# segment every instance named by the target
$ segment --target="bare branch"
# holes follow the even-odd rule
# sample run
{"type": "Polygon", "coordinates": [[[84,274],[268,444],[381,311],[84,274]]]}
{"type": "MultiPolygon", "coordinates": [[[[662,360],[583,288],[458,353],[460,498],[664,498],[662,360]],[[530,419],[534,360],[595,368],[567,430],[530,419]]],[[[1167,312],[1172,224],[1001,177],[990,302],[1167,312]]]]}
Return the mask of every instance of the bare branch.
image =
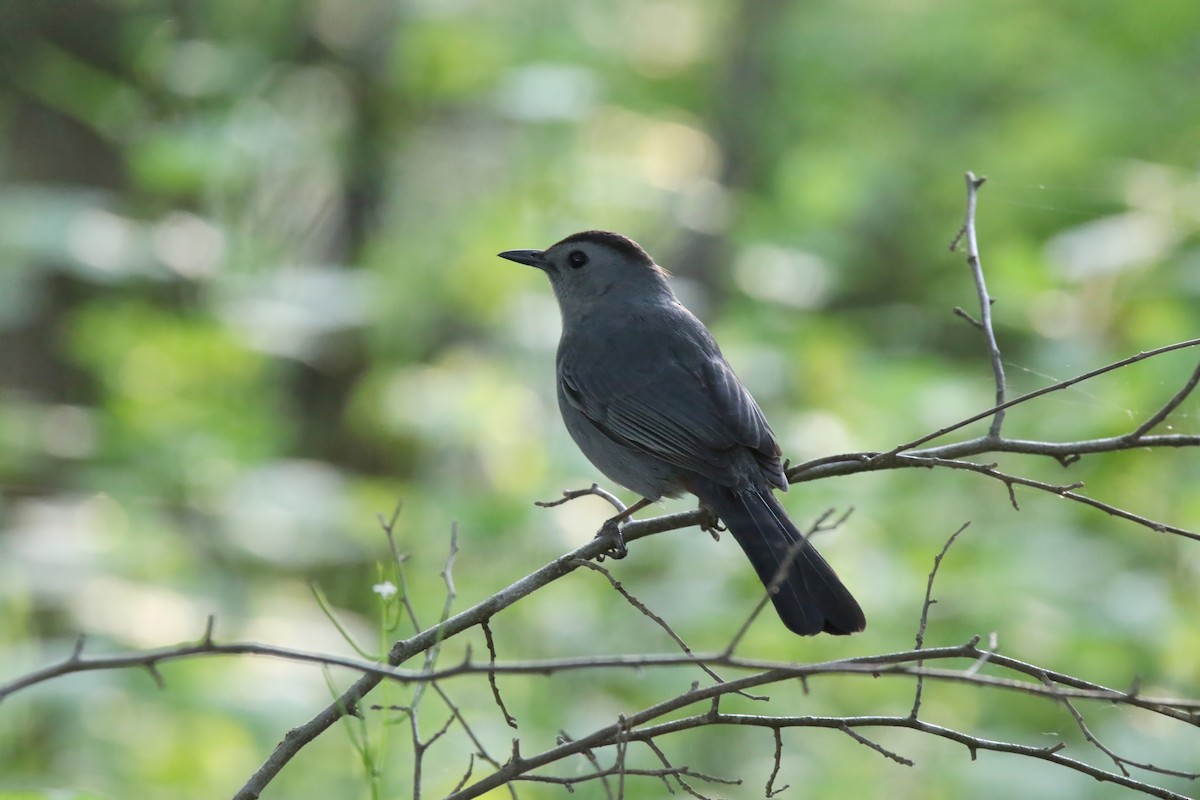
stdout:
{"type": "Polygon", "coordinates": [[[773,765],[772,770],[767,780],[765,790],[765,797],[770,798],[785,791],[791,786],[786,784],[776,790],[774,783],[778,775],[781,768],[782,756],[782,733],[780,728],[773,729],[774,747],[773,765]]]}
{"type": "MultiPolygon", "coordinates": [[[[653,611],[624,587],[622,583],[616,580],[609,570],[601,565],[593,562],[582,562],[580,566],[588,568],[601,574],[608,580],[613,589],[617,591],[627,602],[644,615],[648,617],[667,633],[682,651],[689,656],[693,655],[693,651],[687,644],[664,619],[653,611]]],[[[698,664],[700,668],[716,682],[724,682],[716,672],[706,665],[698,664]]],[[[759,696],[751,699],[764,699],[759,696]]]]}
{"type": "MultiPolygon", "coordinates": [[[[722,714],[717,723],[722,724],[778,728],[803,727],[817,727],[834,729],[849,733],[856,728],[869,727],[907,728],[959,743],[967,747],[973,761],[980,750],[1015,754],[1049,762],[1083,774],[1102,782],[1108,782],[1165,800],[1190,800],[1185,796],[1122,774],[1107,771],[1061,753],[1065,746],[1061,743],[1047,747],[1034,746],[979,737],[910,717],[767,717],[722,714]]],[[[691,717],[638,732],[634,735],[662,735],[668,726],[674,731],[690,729],[703,724],[698,717],[691,717]]],[[[868,746],[875,744],[864,737],[854,737],[868,746]]],[[[885,756],[894,757],[889,751],[878,748],[885,756]]]]}
{"type": "Polygon", "coordinates": [[[935,557],[933,566],[928,576],[927,585],[919,621],[918,629],[915,639],[915,649],[919,650],[923,647],[925,633],[927,626],[929,609],[937,601],[932,598],[932,590],[937,573],[942,561],[959,535],[968,528],[971,522],[966,522],[951,534],[940,551],[935,557]]]}
{"type": "MultiPolygon", "coordinates": [[[[469,761],[466,773],[458,788],[465,784],[474,767],[474,761],[476,756],[495,768],[500,768],[500,762],[490,755],[480,739],[463,715],[458,705],[454,703],[439,683],[431,680],[430,684],[455,718],[460,727],[471,742],[475,749],[474,753],[469,754],[469,761]]],[[[383,710],[380,705],[371,705],[372,710],[383,710]]]]}
{"type": "MultiPolygon", "coordinates": [[[[611,786],[608,779],[609,775],[601,765],[599,760],[594,751],[587,749],[581,754],[589,761],[595,770],[594,778],[599,778],[605,792],[606,796],[612,800],[614,797],[611,786]]],[[[563,730],[559,732],[558,743],[560,744],[574,740],[563,730]]],[[[664,776],[662,781],[666,782],[666,777],[664,776]]]]}
{"type": "MultiPolygon", "coordinates": [[[[995,383],[995,402],[998,407],[1004,405],[1006,394],[1006,383],[1001,355],[993,326],[991,308],[994,302],[988,293],[980,259],[975,224],[978,190],[986,181],[986,177],[978,178],[969,170],[965,175],[967,191],[967,199],[964,224],[950,245],[950,250],[955,251],[964,236],[967,242],[967,260],[977,292],[980,309],[980,319],[975,321],[961,309],[955,309],[956,313],[966,318],[982,331],[985,337],[995,383]]],[[[988,434],[988,438],[999,438],[1005,411],[1001,408],[994,414],[988,434]]]]}
{"type": "Polygon", "coordinates": [[[422,627],[412,604],[404,567],[407,557],[400,552],[395,535],[395,527],[403,507],[402,501],[398,501],[391,517],[385,520],[382,514],[378,515],[378,521],[387,539],[395,567],[397,582],[399,586],[399,598],[401,605],[408,617],[415,630],[420,630],[422,627]]]}
{"type": "Polygon", "coordinates": [[[508,726],[514,729],[518,728],[517,721],[508,710],[501,696],[496,679],[495,671],[496,655],[495,645],[492,631],[488,621],[484,620],[481,624],[489,654],[489,664],[488,679],[494,699],[508,726]]]}
{"type": "Polygon", "coordinates": [[[1194,391],[1200,381],[1200,364],[1198,364],[1183,387],[1154,414],[1136,429],[1127,435],[1130,441],[1137,442],[1142,440],[1144,435],[1161,423],[1194,391]]]}
{"type": "Polygon", "coordinates": [[[609,503],[620,513],[627,511],[625,504],[614,495],[601,487],[594,482],[589,488],[580,490],[567,490],[562,493],[562,497],[553,501],[535,501],[534,505],[544,508],[550,508],[558,506],[575,499],[586,496],[597,496],[609,503]]]}
{"type": "MultiPolygon", "coordinates": [[[[919,668],[909,665],[914,661],[946,657],[950,653],[976,661],[986,654],[973,645],[952,648],[940,648],[875,659],[860,659],[806,666],[794,665],[764,670],[743,678],[704,688],[698,688],[625,717],[624,724],[601,728],[571,746],[562,745],[542,753],[507,764],[505,768],[452,796],[455,800],[476,797],[523,774],[580,751],[579,747],[593,748],[615,744],[622,736],[632,740],[647,741],[680,731],[708,725],[750,725],[768,727],[824,727],[829,728],[904,727],[960,742],[972,751],[991,750],[1020,754],[1046,760],[1104,781],[1116,783],[1157,797],[1178,798],[1173,792],[1100,769],[1060,754],[1063,746],[1039,747],[1012,742],[994,741],[949,729],[912,717],[778,717],[724,714],[715,704],[720,697],[732,692],[792,679],[802,672],[816,674],[831,670],[845,675],[863,668],[862,675],[923,675],[927,678],[956,681],[1057,699],[1080,697],[1142,707],[1148,700],[1130,692],[1118,692],[1089,683],[1072,689],[1079,679],[1062,676],[992,653],[992,664],[1037,678],[1033,681],[1020,681],[957,671],[919,668]],[[712,707],[698,715],[650,725],[653,721],[692,704],[711,702],[712,707]],[[889,658],[910,662],[884,665],[889,658]]],[[[1197,725],[1196,712],[1168,706],[1156,707],[1153,700],[1149,708],[1197,725]]],[[[1182,706],[1198,707],[1193,701],[1183,701],[1182,706]]]]}
{"type": "MultiPolygon", "coordinates": [[[[147,664],[210,655],[266,655],[289,660],[350,668],[378,680],[389,679],[404,683],[436,683],[452,677],[468,675],[485,675],[490,671],[507,675],[542,675],[565,671],[621,668],[638,670],[706,664],[712,666],[779,673],[780,678],[793,679],[824,675],[925,675],[940,679],[1011,689],[1038,696],[1048,696],[1043,684],[1047,675],[1059,687],[1054,695],[1112,702],[1136,707],[1193,724],[1200,724],[1200,700],[1146,697],[1135,691],[1117,690],[996,654],[989,654],[992,664],[1034,678],[1036,683],[1008,681],[956,671],[919,668],[907,665],[937,660],[967,659],[973,662],[987,654],[972,641],[964,645],[904,651],[809,664],[784,663],[716,654],[622,656],[594,656],[478,665],[468,662],[433,672],[403,670],[347,659],[251,643],[189,645],[122,656],[66,661],[43,670],[52,677],[77,672],[134,667],[143,667],[147,664]]],[[[32,681],[26,676],[2,687],[0,698],[45,679],[32,681]]],[[[694,686],[691,693],[707,691],[694,686]]]]}
{"type": "Polygon", "coordinates": [[[841,727],[841,730],[856,741],[881,754],[893,761],[902,765],[911,767],[916,765],[914,762],[891,751],[855,731],[848,723],[841,727]]]}
{"type": "Polygon", "coordinates": [[[974,327],[982,331],[984,326],[968,312],[961,308],[962,307],[955,306],[952,310],[955,315],[963,319],[974,327]]]}
{"type": "Polygon", "coordinates": [[[1083,716],[1076,707],[1069,699],[1063,698],[1060,702],[1067,708],[1086,740],[1111,759],[1124,776],[1130,776],[1127,766],[1163,775],[1191,780],[1200,779],[1200,772],[1188,772],[1162,768],[1148,762],[1139,762],[1120,755],[1107,746],[1096,737],[1087,724],[1083,716]]]}
{"type": "Polygon", "coordinates": [[[473,773],[474,763],[474,753],[469,755],[467,768],[464,774],[455,785],[453,791],[457,791],[466,785],[473,773]]]}
{"type": "MultiPolygon", "coordinates": [[[[932,590],[937,573],[943,559],[956,539],[971,524],[967,522],[954,531],[947,540],[939,553],[935,556],[933,565],[928,577],[926,589],[919,620],[918,629],[915,638],[915,650],[919,651],[923,648],[928,619],[929,608],[937,601],[932,598],[932,590]]],[[[910,715],[914,718],[918,716],[921,704],[924,684],[923,677],[918,676],[915,687],[914,701],[910,715]]],[[[922,667],[922,662],[918,661],[917,665],[922,667]]]]}
{"type": "Polygon", "coordinates": [[[1122,436],[1085,443],[1060,444],[1003,440],[992,441],[982,438],[947,446],[914,451],[906,455],[896,452],[847,454],[815,460],[797,466],[789,476],[789,480],[796,483],[809,481],[824,477],[907,467],[940,467],[973,471],[1003,481],[1009,488],[1010,503],[1017,507],[1015,495],[1011,490],[1013,485],[1020,485],[1051,493],[1092,507],[1160,533],[1169,533],[1196,540],[1200,539],[1200,533],[1154,520],[1075,492],[1082,484],[1057,485],[1000,472],[990,465],[958,460],[968,455],[994,451],[1029,452],[1059,457],[1071,452],[1101,452],[1157,445],[1186,447],[1200,446],[1200,436],[1145,437],[1134,442],[1122,436]]]}
{"type": "MultiPolygon", "coordinates": [[[[471,797],[527,775],[533,770],[571,754],[616,743],[620,737],[639,742],[702,724],[751,724],[770,727],[906,727],[963,743],[973,750],[994,750],[1033,756],[1158,797],[1179,797],[1137,781],[1085,765],[1061,755],[1058,749],[992,741],[933,725],[912,717],[821,718],[801,717],[740,717],[722,713],[716,706],[689,720],[647,725],[655,720],[691,704],[717,701],[721,696],[783,681],[820,675],[905,676],[911,679],[949,681],[1049,698],[1059,702],[1090,700],[1139,708],[1195,726],[1200,724],[1200,701],[1144,697],[1137,690],[1119,691],[976,648],[973,642],[955,647],[923,649],[815,664],[778,664],[724,656],[598,657],[514,664],[462,665],[433,674],[393,674],[394,678],[432,683],[457,674],[544,674],[567,669],[637,668],[693,665],[698,662],[730,668],[755,670],[752,675],[703,688],[695,686],[677,697],[626,717],[620,731],[612,725],[570,744],[566,742],[540,755],[524,759],[515,748],[515,757],[472,785],[460,787],[455,797],[471,797]],[[1032,678],[1028,681],[978,674],[978,665],[986,658],[995,668],[1032,678]],[[927,668],[923,664],[946,659],[966,659],[972,663],[962,670],[927,668]]],[[[63,673],[98,668],[101,661],[106,668],[139,665],[206,653],[256,652],[301,660],[318,660],[307,655],[259,646],[221,645],[211,640],[174,649],[116,658],[88,659],[73,654],[58,666],[63,673]]],[[[434,744],[460,715],[456,711],[438,732],[423,742],[414,730],[415,742],[424,749],[434,744]]],[[[382,678],[383,668],[357,664],[373,670],[370,676],[382,678]]],[[[1121,763],[1149,769],[1149,765],[1127,759],[1121,763]]],[[[1155,767],[1162,774],[1176,775],[1176,771],[1155,767]]],[[[322,657],[320,663],[338,663],[322,657]]],[[[640,774],[628,769],[626,775],[640,774]]]]}
{"type": "MultiPolygon", "coordinates": [[[[456,521],[451,526],[451,532],[449,549],[440,574],[446,587],[445,597],[439,623],[444,623],[452,610],[456,592],[452,574],[454,562],[459,551],[456,521]]],[[[435,639],[425,651],[423,671],[428,672],[432,671],[441,653],[443,639],[435,639]]],[[[419,684],[412,696],[410,715],[415,726],[419,708],[423,701],[426,687],[432,683],[419,684]]],[[[486,623],[486,619],[480,623],[486,623]]]]}
{"type": "MultiPolygon", "coordinates": [[[[996,405],[991,408],[894,448],[886,454],[892,455],[912,449],[981,420],[986,419],[1009,408],[1025,403],[1035,398],[1066,389],[1077,384],[1141,361],[1175,351],[1200,345],[1200,338],[1194,338],[1139,353],[1066,380],[1056,382],[1050,385],[996,405]]],[[[1118,446],[1109,449],[1123,449],[1118,446]]],[[[1194,446],[1193,442],[1187,446],[1194,446]]]]}
{"type": "MultiPolygon", "coordinates": [[[[575,569],[581,560],[588,560],[603,552],[606,542],[594,539],[581,547],[553,561],[468,609],[414,636],[396,643],[388,654],[387,663],[394,667],[427,650],[438,642],[459,634],[575,569]]],[[[281,769],[306,745],[335,723],[340,717],[356,708],[363,697],[377,686],[388,672],[381,669],[362,676],[331,704],[305,723],[289,731],[275,750],[235,795],[235,800],[254,800],[281,769]]],[[[628,529],[637,524],[632,522],[626,529],[626,540],[631,539],[628,529]]],[[[648,535],[655,525],[643,525],[648,535]]]]}
{"type": "Polygon", "coordinates": [[[678,769],[677,773],[673,776],[680,788],[690,795],[700,800],[713,800],[707,796],[701,793],[685,780],[685,776],[693,777],[710,783],[728,785],[740,785],[742,780],[723,778],[709,774],[695,772],[686,768],[676,768],[652,739],[648,739],[643,742],[659,759],[667,769],[678,769]]]}
{"type": "Polygon", "coordinates": [[[969,675],[975,674],[987,664],[995,653],[998,648],[998,634],[994,631],[989,634],[987,647],[981,654],[978,659],[966,669],[964,674],[969,675]]]}
{"type": "Polygon", "coordinates": [[[900,456],[901,462],[912,460],[911,466],[943,467],[971,471],[1001,480],[1009,489],[1010,502],[1017,508],[1015,497],[1011,489],[1015,485],[1026,486],[1096,508],[1110,515],[1130,521],[1159,533],[1169,533],[1200,542],[1200,533],[1179,527],[1162,523],[1081,494],[1073,490],[1083,487],[1081,482],[1063,485],[1057,485],[1001,472],[992,465],[984,465],[971,462],[949,459],[900,456]]]}

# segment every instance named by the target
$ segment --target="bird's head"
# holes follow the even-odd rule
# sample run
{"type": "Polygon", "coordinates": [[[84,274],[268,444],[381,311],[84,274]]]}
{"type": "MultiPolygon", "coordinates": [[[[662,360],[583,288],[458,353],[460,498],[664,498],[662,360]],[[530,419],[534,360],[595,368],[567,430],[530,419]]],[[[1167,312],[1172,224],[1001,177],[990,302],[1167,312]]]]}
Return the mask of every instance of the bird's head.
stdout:
{"type": "Polygon", "coordinates": [[[657,265],[641,246],[627,237],[607,231],[585,231],[568,236],[545,250],[513,250],[500,253],[499,257],[541,269],[549,278],[566,322],[584,314],[600,303],[627,303],[642,299],[659,297],[674,299],[665,270],[657,265]]]}

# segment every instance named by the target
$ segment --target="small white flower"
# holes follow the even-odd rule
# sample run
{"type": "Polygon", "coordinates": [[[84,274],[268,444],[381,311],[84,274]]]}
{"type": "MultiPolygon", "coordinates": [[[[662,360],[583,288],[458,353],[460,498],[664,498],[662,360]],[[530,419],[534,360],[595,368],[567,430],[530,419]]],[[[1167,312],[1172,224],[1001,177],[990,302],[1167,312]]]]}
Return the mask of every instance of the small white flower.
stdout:
{"type": "Polygon", "coordinates": [[[383,582],[372,585],[372,591],[378,594],[384,600],[390,599],[396,595],[398,591],[397,587],[390,581],[383,582]]]}

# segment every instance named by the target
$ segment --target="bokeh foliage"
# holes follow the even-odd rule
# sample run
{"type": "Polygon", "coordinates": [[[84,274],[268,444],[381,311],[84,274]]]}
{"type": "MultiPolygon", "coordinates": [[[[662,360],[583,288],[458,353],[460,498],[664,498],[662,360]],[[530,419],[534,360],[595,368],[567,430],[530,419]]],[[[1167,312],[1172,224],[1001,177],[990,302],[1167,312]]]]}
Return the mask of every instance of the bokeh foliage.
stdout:
{"type": "MultiPolygon", "coordinates": [[[[796,461],[845,450],[886,448],[990,405],[992,388],[980,338],[950,310],[974,301],[963,259],[944,248],[962,218],[962,170],[986,174],[979,225],[998,329],[1015,392],[1197,333],[1200,314],[1199,3],[1011,0],[971,2],[649,0],[138,2],[0,0],[0,680],[64,656],[80,631],[98,653],[196,638],[214,613],[218,636],[348,653],[307,589],[315,581],[357,639],[376,651],[411,627],[386,628],[375,582],[393,578],[376,516],[403,502],[397,532],[414,601],[427,624],[443,606],[442,564],[457,523],[456,608],[477,601],[590,535],[606,511],[594,500],[538,512],[530,503],[597,478],[560,427],[550,385],[558,313],[541,276],[493,258],[500,249],[543,246],[579,228],[609,228],[632,234],[676,274],[680,295],[708,321],[796,461]]],[[[766,658],[820,659],[909,647],[932,554],[962,521],[972,522],[942,570],[931,642],[996,631],[1006,652],[1096,681],[1192,694],[1200,683],[1200,550],[1051,498],[1024,495],[1017,514],[1000,486],[970,474],[881,474],[795,487],[786,502],[800,521],[829,506],[857,511],[822,547],[868,609],[869,632],[850,640],[795,641],[768,618],[754,625],[747,647],[766,658]]],[[[164,667],[165,692],[140,672],[73,676],[30,691],[0,706],[0,790],[13,797],[211,797],[231,794],[286,730],[325,703],[329,690],[315,668],[225,658],[164,667]]],[[[901,733],[880,740],[919,762],[906,770],[833,733],[790,734],[783,782],[814,796],[1124,797],[1047,766],[1018,765],[901,733]]],[[[616,567],[620,579],[700,649],[721,647],[752,605],[759,586],[731,545],[689,531],[654,537],[616,567]]],[[[493,621],[502,659],[673,649],[670,641],[592,575],[577,573],[493,621]]],[[[1187,353],[1156,360],[1012,412],[1013,436],[1068,439],[1121,433],[1173,393],[1197,357],[1187,353]]],[[[551,744],[560,728],[577,735],[690,683],[694,674],[620,674],[503,682],[528,750],[551,744]]],[[[374,711],[364,725],[369,768],[343,736],[327,735],[282,774],[272,796],[405,796],[407,730],[374,711]]],[[[1200,526],[1200,468],[1194,452],[1134,452],[1086,459],[1064,474],[1095,495],[1176,525],[1200,526]]],[[[930,691],[928,711],[939,720],[997,736],[1081,738],[1062,715],[959,688],[930,691]]],[[[680,740],[677,760],[747,781],[720,796],[757,797],[770,767],[770,738],[722,731],[680,740]]],[[[898,711],[908,698],[897,686],[846,680],[775,698],[781,708],[830,713],[898,711]]],[[[1098,732],[1156,762],[1194,761],[1198,746],[1124,717],[1096,722],[1098,732]]],[[[501,759],[510,740],[484,686],[448,686],[501,759]]],[[[455,785],[470,745],[448,738],[425,776],[430,797],[455,785]]],[[[1061,482],[1059,465],[1007,456],[1003,468],[1061,482]]],[[[1200,431],[1194,400],[1167,421],[1174,431],[1200,431]]],[[[562,789],[527,787],[522,797],[558,796],[562,789]]],[[[407,702],[393,687],[378,702],[407,702]]]]}

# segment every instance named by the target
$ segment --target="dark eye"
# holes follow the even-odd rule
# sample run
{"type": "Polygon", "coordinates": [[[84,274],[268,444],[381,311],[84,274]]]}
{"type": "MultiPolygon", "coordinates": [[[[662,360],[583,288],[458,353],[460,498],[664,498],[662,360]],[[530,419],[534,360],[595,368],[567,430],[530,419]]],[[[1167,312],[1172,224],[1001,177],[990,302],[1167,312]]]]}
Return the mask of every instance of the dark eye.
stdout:
{"type": "Polygon", "coordinates": [[[574,250],[569,253],[568,258],[568,262],[571,267],[577,269],[582,267],[587,264],[588,260],[587,254],[579,250],[574,250]]]}

